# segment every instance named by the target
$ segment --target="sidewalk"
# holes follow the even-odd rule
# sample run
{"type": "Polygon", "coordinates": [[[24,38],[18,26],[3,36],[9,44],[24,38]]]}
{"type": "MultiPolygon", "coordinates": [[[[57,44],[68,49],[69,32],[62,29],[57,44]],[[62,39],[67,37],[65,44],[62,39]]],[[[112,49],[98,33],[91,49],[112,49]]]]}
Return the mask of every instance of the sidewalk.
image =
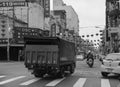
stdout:
{"type": "Polygon", "coordinates": [[[24,61],[0,61],[0,63],[24,63],[24,61]]]}

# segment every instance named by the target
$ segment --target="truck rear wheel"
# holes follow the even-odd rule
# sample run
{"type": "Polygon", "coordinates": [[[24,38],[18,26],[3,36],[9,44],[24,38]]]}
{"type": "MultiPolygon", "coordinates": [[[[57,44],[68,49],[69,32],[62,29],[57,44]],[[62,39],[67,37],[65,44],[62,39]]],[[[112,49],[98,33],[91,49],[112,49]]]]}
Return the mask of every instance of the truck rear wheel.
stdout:
{"type": "Polygon", "coordinates": [[[34,74],[35,77],[43,77],[43,74],[36,74],[38,73],[34,74]]]}
{"type": "Polygon", "coordinates": [[[109,73],[105,72],[101,72],[101,73],[103,77],[107,77],[109,73]]]}
{"type": "Polygon", "coordinates": [[[58,72],[58,77],[62,78],[65,77],[65,73],[64,68],[63,66],[60,70],[59,74],[58,72]]]}
{"type": "Polygon", "coordinates": [[[36,69],[35,69],[33,73],[35,77],[43,77],[44,75],[44,73],[41,73],[40,70],[36,69]]]}
{"type": "Polygon", "coordinates": [[[71,65],[70,74],[74,73],[75,69],[75,68],[74,64],[71,65]]]}

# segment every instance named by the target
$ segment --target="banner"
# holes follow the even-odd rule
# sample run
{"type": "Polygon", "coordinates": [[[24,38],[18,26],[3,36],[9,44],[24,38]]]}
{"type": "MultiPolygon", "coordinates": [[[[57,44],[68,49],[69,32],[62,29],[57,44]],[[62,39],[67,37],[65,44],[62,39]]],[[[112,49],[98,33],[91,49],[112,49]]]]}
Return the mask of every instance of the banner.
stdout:
{"type": "Polygon", "coordinates": [[[50,15],[50,0],[44,0],[44,15],[45,17],[49,17],[50,15]]]}

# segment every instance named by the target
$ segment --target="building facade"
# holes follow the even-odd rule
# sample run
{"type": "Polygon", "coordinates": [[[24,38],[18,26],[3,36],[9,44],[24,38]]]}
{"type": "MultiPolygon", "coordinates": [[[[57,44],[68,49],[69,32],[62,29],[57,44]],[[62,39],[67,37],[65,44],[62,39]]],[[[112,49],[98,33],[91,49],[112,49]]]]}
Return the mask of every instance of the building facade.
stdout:
{"type": "Polygon", "coordinates": [[[21,51],[24,45],[19,43],[16,43],[14,36],[14,33],[16,32],[14,32],[16,28],[14,27],[22,27],[20,26],[25,27],[29,26],[28,25],[28,24],[20,20],[15,19],[10,17],[7,15],[0,14],[0,60],[7,60],[7,53],[8,43],[9,45],[9,51],[10,55],[9,55],[11,60],[18,60],[15,58],[18,58],[18,52],[20,49],[21,51]]]}
{"type": "Polygon", "coordinates": [[[66,12],[66,28],[70,30],[74,30],[74,31],[78,36],[79,34],[79,21],[78,16],[74,9],[73,10],[72,6],[69,5],[69,6],[65,4],[64,3],[62,0],[53,0],[53,10],[65,10],[66,12]]]}
{"type": "Polygon", "coordinates": [[[19,55],[19,51],[23,50],[24,45],[23,40],[24,36],[34,37],[38,37],[42,36],[41,33],[44,33],[48,35],[48,30],[47,32],[43,32],[44,28],[44,24],[45,18],[49,17],[49,13],[50,11],[49,7],[50,5],[49,0],[0,0],[1,5],[0,6],[0,60],[7,60],[8,54],[8,47],[9,49],[9,54],[10,60],[13,60],[18,61],[19,55]]]}
{"type": "Polygon", "coordinates": [[[119,48],[120,46],[120,10],[119,6],[120,4],[119,0],[106,0],[106,49],[107,47],[106,51],[107,53],[114,52],[120,52],[119,48]]]}
{"type": "Polygon", "coordinates": [[[51,36],[56,36],[61,34],[63,36],[65,32],[66,26],[66,14],[65,10],[53,10],[55,11],[51,11],[50,23],[49,23],[51,27],[50,26],[51,36]]]}

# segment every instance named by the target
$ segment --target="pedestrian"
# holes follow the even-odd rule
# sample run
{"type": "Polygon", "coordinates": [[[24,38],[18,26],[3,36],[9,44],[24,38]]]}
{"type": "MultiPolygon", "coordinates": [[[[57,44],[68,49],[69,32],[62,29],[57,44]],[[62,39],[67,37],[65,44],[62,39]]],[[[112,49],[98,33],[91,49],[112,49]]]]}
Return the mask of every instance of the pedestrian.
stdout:
{"type": "Polygon", "coordinates": [[[22,53],[23,55],[22,50],[19,50],[18,57],[18,61],[21,61],[22,57],[22,53]]]}

